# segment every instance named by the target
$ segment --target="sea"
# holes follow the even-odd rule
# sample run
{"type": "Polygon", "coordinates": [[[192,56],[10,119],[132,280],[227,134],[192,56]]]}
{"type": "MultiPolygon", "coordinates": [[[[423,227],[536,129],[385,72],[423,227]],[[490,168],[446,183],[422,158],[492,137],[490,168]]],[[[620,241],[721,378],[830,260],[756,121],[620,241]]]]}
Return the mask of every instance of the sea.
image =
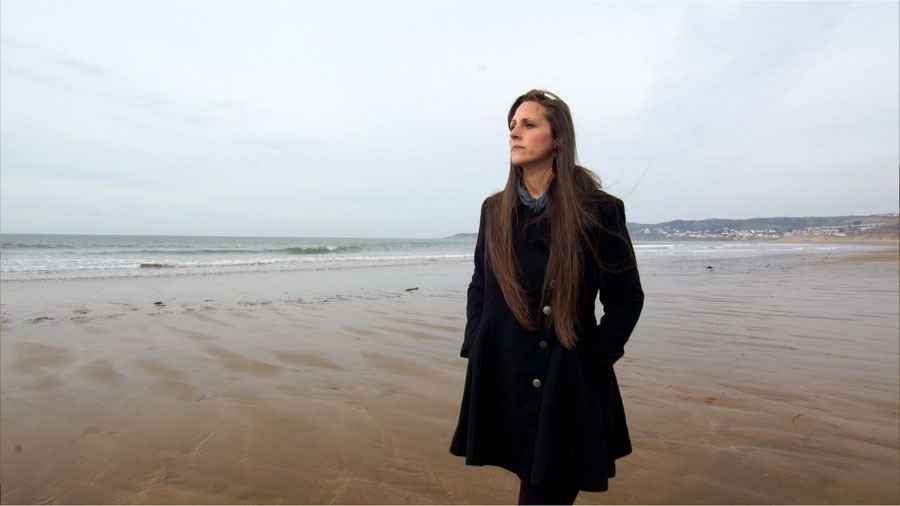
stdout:
{"type": "MultiPolygon", "coordinates": [[[[183,276],[224,273],[341,269],[451,262],[471,262],[475,244],[475,237],[430,239],[370,238],[248,237],[186,236],[0,234],[0,279],[7,281],[183,276]]],[[[659,259],[690,257],[699,258],[734,258],[803,251],[816,252],[861,248],[853,245],[826,243],[795,244],[733,241],[706,241],[672,242],[649,241],[634,243],[638,262],[659,259]]]]}

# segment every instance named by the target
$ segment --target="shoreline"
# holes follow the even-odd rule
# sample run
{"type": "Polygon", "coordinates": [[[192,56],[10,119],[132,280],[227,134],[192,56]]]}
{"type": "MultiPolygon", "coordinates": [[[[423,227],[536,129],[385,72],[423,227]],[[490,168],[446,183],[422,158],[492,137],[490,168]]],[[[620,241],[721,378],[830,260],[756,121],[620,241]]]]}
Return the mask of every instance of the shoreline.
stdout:
{"type": "Polygon", "coordinates": [[[894,237],[865,237],[853,238],[853,236],[841,236],[817,235],[813,236],[792,236],[775,239],[752,239],[740,240],[736,239],[696,238],[681,237],[670,239],[633,239],[634,244],[675,243],[711,243],[715,242],[728,243],[770,243],[774,244],[783,243],[792,244],[827,243],[880,246],[900,245],[900,238],[894,237]]]}
{"type": "MultiPolygon", "coordinates": [[[[200,270],[171,268],[163,270],[150,269],[151,273],[124,273],[119,269],[106,270],[107,274],[99,274],[103,269],[93,269],[85,271],[81,274],[73,274],[80,271],[59,271],[52,277],[19,278],[24,271],[12,271],[0,274],[0,284],[90,280],[130,280],[218,276],[279,274],[289,276],[299,272],[314,272],[345,271],[390,268],[412,268],[432,265],[467,264],[471,262],[470,254],[466,255],[459,254],[452,257],[443,256],[439,259],[424,259],[400,261],[386,261],[372,262],[337,260],[333,262],[320,262],[262,269],[242,267],[224,268],[217,267],[212,270],[200,270]]],[[[875,247],[889,248],[893,246],[900,246],[900,241],[884,240],[836,240],[830,235],[828,240],[809,240],[805,241],[771,240],[738,241],[701,239],[677,241],[638,240],[634,242],[640,260],[642,251],[652,250],[657,246],[668,247],[674,244],[680,246],[699,244],[736,245],[740,248],[759,244],[788,245],[815,245],[832,244],[858,247],[863,250],[875,247]]],[[[652,255],[643,259],[651,262],[660,259],[652,255]]]]}
{"type": "Polygon", "coordinates": [[[900,240],[896,237],[886,237],[882,238],[874,237],[867,237],[853,238],[853,236],[837,236],[818,235],[814,236],[793,236],[761,242],[786,243],[796,243],[800,244],[807,243],[832,243],[886,246],[893,245],[900,245],[900,240]]]}
{"type": "Polygon", "coordinates": [[[897,262],[900,257],[900,249],[896,248],[887,249],[863,253],[863,254],[845,257],[847,261],[886,261],[888,262],[893,261],[897,262]]]}

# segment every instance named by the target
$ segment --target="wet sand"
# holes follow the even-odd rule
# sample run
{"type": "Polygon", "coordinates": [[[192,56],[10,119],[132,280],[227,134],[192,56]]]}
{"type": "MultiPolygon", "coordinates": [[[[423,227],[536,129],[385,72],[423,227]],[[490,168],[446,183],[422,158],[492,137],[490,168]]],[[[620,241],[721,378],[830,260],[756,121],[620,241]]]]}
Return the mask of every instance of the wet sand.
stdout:
{"type": "Polygon", "coordinates": [[[871,234],[865,233],[847,236],[821,235],[795,235],[764,242],[787,243],[793,244],[804,243],[825,243],[848,244],[875,245],[873,246],[895,247],[898,242],[897,232],[887,233],[871,234]]]}
{"type": "MultiPolygon", "coordinates": [[[[518,481],[511,473],[494,467],[470,467],[449,453],[467,362],[459,357],[469,263],[335,271],[201,276],[179,278],[1,283],[0,362],[0,500],[4,503],[515,503],[518,481]]],[[[797,253],[750,259],[657,259],[640,263],[647,300],[643,316],[617,369],[635,450],[621,460],[608,493],[581,493],[575,503],[898,503],[900,463],[898,265],[894,248],[872,247],[872,254],[797,253]]]]}

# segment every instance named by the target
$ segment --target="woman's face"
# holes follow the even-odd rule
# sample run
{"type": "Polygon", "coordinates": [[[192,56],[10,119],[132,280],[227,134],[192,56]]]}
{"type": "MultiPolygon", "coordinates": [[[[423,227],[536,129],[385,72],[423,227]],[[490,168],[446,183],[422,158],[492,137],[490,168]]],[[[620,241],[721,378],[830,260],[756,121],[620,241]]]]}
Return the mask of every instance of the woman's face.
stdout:
{"type": "Polygon", "coordinates": [[[551,166],[555,142],[552,135],[550,124],[545,118],[545,109],[535,101],[525,101],[517,108],[510,124],[510,136],[511,164],[531,168],[542,168],[551,166]]]}

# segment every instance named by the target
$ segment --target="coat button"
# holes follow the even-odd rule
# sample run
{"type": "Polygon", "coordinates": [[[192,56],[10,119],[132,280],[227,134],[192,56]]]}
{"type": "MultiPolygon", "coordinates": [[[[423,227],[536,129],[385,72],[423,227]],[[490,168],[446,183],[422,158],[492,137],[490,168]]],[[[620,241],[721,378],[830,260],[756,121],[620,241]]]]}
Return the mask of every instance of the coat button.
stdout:
{"type": "Polygon", "coordinates": [[[539,388],[541,386],[541,382],[540,379],[534,379],[533,381],[533,385],[535,388],[539,388]]]}
{"type": "Polygon", "coordinates": [[[544,306],[542,310],[544,315],[548,315],[548,317],[551,313],[551,307],[549,306],[544,306]]]}
{"type": "Polygon", "coordinates": [[[548,342],[544,340],[541,340],[539,343],[539,347],[542,349],[547,349],[548,345],[548,342]]]}

